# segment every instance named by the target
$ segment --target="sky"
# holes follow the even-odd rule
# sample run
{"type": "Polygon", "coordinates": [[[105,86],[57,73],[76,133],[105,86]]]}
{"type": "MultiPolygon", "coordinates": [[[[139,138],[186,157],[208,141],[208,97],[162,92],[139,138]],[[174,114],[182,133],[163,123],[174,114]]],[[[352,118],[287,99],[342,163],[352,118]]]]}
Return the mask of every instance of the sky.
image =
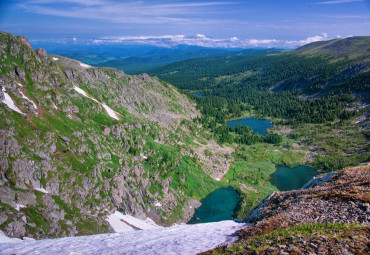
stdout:
{"type": "Polygon", "coordinates": [[[0,30],[18,35],[24,35],[32,41],[39,41],[69,43],[93,43],[97,44],[112,43],[127,43],[152,44],[162,46],[171,46],[181,44],[215,47],[240,47],[244,48],[259,47],[295,47],[315,41],[361,35],[370,35],[370,0],[289,0],[285,1],[273,0],[237,0],[233,1],[215,0],[160,0],[154,1],[144,0],[138,1],[100,0],[0,0],[0,30]]]}

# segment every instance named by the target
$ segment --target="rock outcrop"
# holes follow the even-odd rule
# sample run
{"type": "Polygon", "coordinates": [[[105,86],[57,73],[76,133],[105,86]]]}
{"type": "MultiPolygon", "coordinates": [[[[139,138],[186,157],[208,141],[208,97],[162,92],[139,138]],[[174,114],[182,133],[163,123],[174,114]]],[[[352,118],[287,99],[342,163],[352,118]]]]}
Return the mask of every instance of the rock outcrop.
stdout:
{"type": "Polygon", "coordinates": [[[116,209],[139,218],[153,217],[157,223],[168,224],[183,220],[182,211],[189,218],[189,201],[198,200],[219,185],[208,170],[201,168],[205,164],[193,152],[198,146],[197,139],[209,142],[202,134],[202,128],[191,120],[200,115],[193,102],[171,85],[145,74],[132,76],[110,68],[95,68],[75,60],[49,55],[42,49],[33,50],[25,38],[0,32],[0,115],[0,171],[0,229],[10,236],[39,238],[69,236],[113,231],[106,222],[106,209],[113,213],[116,209]]]}
{"type": "Polygon", "coordinates": [[[307,254],[311,253],[320,254],[336,254],[351,253],[360,254],[368,252],[369,239],[370,205],[370,164],[363,165],[329,173],[310,181],[305,185],[305,189],[282,192],[275,192],[267,197],[253,210],[246,217],[245,222],[254,223],[237,233],[241,239],[234,245],[217,249],[211,253],[235,254],[239,252],[246,254],[307,254]]]}

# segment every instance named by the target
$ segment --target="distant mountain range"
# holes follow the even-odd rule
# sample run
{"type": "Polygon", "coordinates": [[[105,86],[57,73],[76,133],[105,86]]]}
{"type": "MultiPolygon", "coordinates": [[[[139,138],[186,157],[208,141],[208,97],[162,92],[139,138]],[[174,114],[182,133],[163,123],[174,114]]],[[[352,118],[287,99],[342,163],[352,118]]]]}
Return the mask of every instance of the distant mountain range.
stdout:
{"type": "Polygon", "coordinates": [[[202,58],[220,56],[245,55],[257,55],[280,52],[282,50],[276,49],[265,49],[259,48],[246,50],[235,48],[214,48],[184,45],[179,45],[171,47],[162,47],[150,45],[130,44],[87,44],[83,45],[75,44],[43,43],[36,43],[33,48],[45,48],[49,53],[75,59],[93,66],[106,67],[112,67],[121,70],[129,74],[136,74],[144,72],[151,69],[160,67],[171,63],[194,58],[202,58]]]}

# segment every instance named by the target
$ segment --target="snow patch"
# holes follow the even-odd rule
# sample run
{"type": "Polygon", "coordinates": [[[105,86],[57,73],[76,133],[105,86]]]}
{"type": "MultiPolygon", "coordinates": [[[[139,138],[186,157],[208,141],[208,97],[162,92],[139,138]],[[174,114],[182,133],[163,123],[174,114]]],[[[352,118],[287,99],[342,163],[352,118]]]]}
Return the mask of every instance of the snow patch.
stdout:
{"type": "Polygon", "coordinates": [[[52,105],[54,109],[58,110],[58,107],[54,104],[56,103],[52,102],[52,105]]]}
{"type": "Polygon", "coordinates": [[[35,188],[33,189],[41,192],[47,194],[49,193],[46,189],[42,188],[35,188]]]}
{"type": "Polygon", "coordinates": [[[80,66],[86,68],[90,68],[93,67],[89,65],[81,62],[79,62],[80,66]]]}
{"type": "Polygon", "coordinates": [[[88,95],[85,91],[80,88],[75,86],[74,88],[77,92],[86,97],[93,100],[94,101],[100,104],[100,102],[91,96],[88,95]]]}
{"type": "Polygon", "coordinates": [[[60,59],[56,57],[52,57],[52,59],[55,61],[60,59]]]}
{"type": "Polygon", "coordinates": [[[220,178],[215,178],[216,181],[220,181],[220,178]]]}
{"type": "Polygon", "coordinates": [[[16,84],[21,87],[23,87],[23,85],[21,83],[17,82],[16,84]]]}
{"type": "Polygon", "coordinates": [[[238,240],[233,234],[247,225],[231,221],[224,221],[219,222],[189,225],[183,224],[165,228],[148,229],[123,233],[103,234],[88,236],[69,237],[63,238],[39,240],[35,241],[20,241],[12,242],[5,239],[6,242],[0,243],[0,248],[1,254],[15,254],[19,255],[26,254],[46,254],[50,255],[69,254],[165,254],[183,254],[187,255],[200,253],[214,248],[220,245],[227,244],[238,240]]]}
{"type": "Polygon", "coordinates": [[[156,207],[161,207],[162,206],[160,202],[155,202],[154,205],[156,207]]]}
{"type": "Polygon", "coordinates": [[[80,88],[75,86],[74,88],[77,92],[90,99],[98,103],[103,106],[103,107],[109,116],[117,120],[120,120],[119,115],[119,114],[104,103],[102,103],[97,100],[93,97],[89,95],[83,90],[80,88]]]}
{"type": "Polygon", "coordinates": [[[3,233],[4,232],[0,230],[0,246],[3,243],[7,243],[22,242],[22,240],[17,238],[11,238],[7,236],[3,233]]]}
{"type": "Polygon", "coordinates": [[[16,204],[16,207],[14,209],[18,211],[22,208],[26,208],[26,206],[21,204],[16,204]]]}
{"type": "Polygon", "coordinates": [[[104,103],[100,104],[102,105],[110,117],[111,117],[117,120],[120,120],[119,116],[118,118],[118,113],[116,112],[104,103]]]}
{"type": "Polygon", "coordinates": [[[25,99],[31,103],[35,109],[38,109],[37,105],[31,100],[26,96],[24,95],[22,91],[20,91],[20,93],[23,99],[25,99]]]}
{"type": "Polygon", "coordinates": [[[8,107],[14,111],[15,111],[21,114],[25,115],[14,103],[14,102],[7,92],[6,91],[4,87],[3,86],[2,90],[4,94],[4,98],[2,102],[5,103],[8,107]]]}
{"type": "Polygon", "coordinates": [[[108,216],[107,220],[114,230],[115,232],[119,233],[133,231],[139,229],[141,230],[145,229],[162,228],[162,227],[155,224],[154,221],[149,218],[145,220],[138,219],[134,217],[129,215],[125,215],[118,211],[115,212],[115,213],[108,216]]]}

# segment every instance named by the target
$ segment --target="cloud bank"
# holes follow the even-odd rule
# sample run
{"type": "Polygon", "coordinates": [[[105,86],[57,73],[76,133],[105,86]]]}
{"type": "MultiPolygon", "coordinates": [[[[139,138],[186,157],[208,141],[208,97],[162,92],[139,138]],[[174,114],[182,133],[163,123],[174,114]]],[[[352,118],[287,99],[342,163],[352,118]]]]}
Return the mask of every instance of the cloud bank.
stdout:
{"type": "Polygon", "coordinates": [[[140,44],[153,45],[163,47],[174,47],[181,44],[206,47],[235,48],[253,48],[257,47],[268,48],[295,48],[308,43],[330,39],[326,33],[321,33],[323,34],[310,37],[300,40],[289,40],[267,39],[241,39],[234,37],[224,39],[207,37],[206,35],[198,34],[195,36],[175,35],[153,36],[138,36],[104,37],[92,40],[91,42],[95,44],[105,44],[109,43],[124,44],[140,44]]]}

